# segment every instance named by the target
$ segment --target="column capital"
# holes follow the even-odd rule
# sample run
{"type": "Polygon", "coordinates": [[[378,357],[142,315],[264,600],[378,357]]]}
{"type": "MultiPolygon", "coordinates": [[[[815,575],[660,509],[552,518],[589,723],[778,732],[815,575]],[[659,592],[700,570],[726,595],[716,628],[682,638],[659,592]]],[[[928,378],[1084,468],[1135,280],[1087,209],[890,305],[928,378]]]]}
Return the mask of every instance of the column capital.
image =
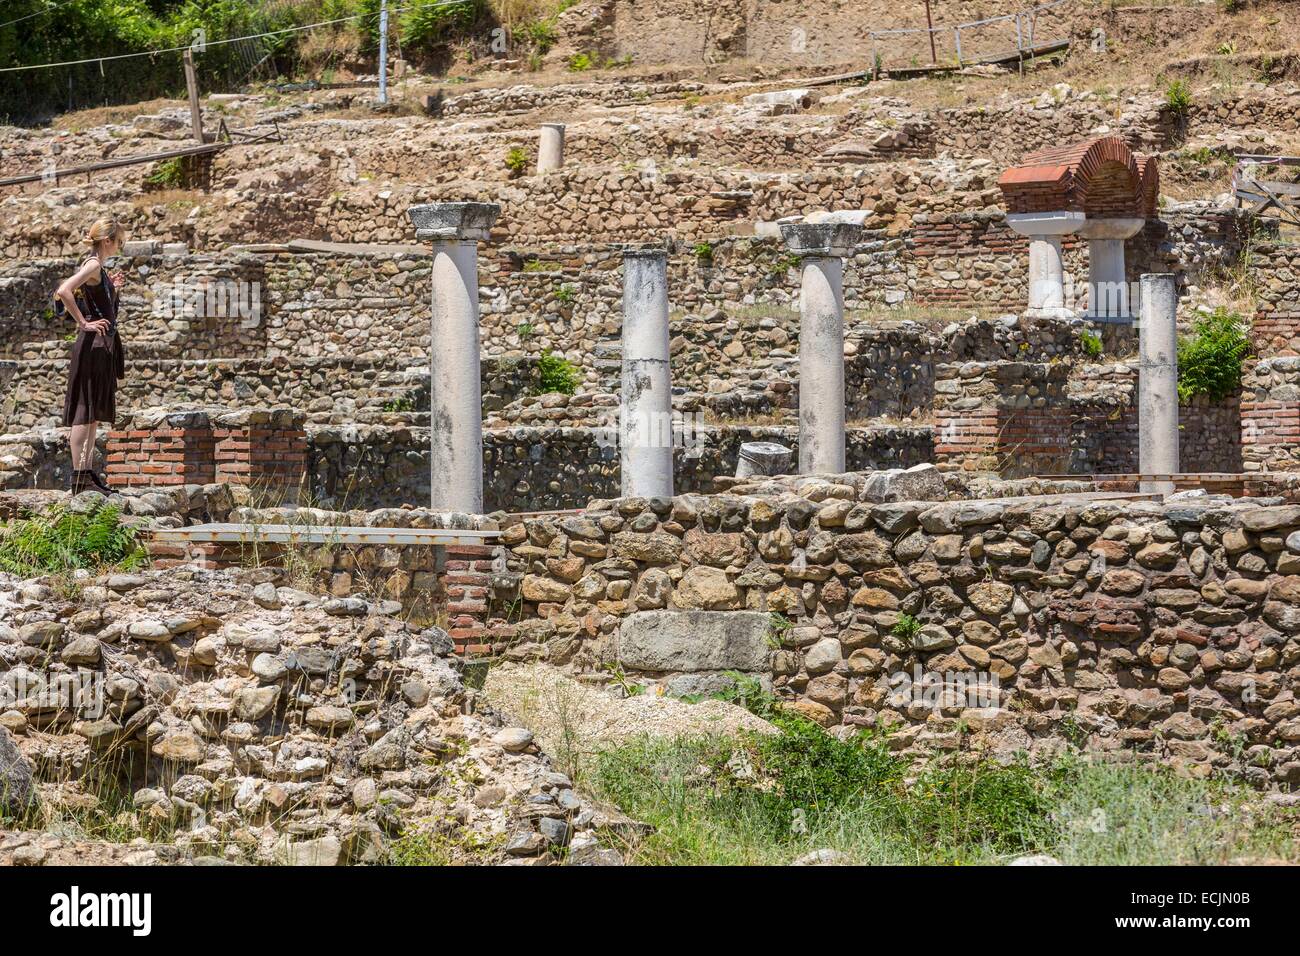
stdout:
{"type": "Polygon", "coordinates": [[[407,212],[419,239],[476,241],[489,239],[490,231],[500,212],[500,205],[493,203],[467,202],[436,202],[409,206],[407,212]]]}
{"type": "Polygon", "coordinates": [[[858,223],[835,221],[781,223],[780,228],[782,238],[789,250],[800,257],[830,257],[843,258],[851,255],[861,236],[863,226],[858,223]]]}
{"type": "Polygon", "coordinates": [[[1053,211],[1036,213],[1011,213],[1006,215],[1006,222],[1009,228],[1022,235],[1033,237],[1059,236],[1075,232],[1085,223],[1085,213],[1065,211],[1053,211]]]}

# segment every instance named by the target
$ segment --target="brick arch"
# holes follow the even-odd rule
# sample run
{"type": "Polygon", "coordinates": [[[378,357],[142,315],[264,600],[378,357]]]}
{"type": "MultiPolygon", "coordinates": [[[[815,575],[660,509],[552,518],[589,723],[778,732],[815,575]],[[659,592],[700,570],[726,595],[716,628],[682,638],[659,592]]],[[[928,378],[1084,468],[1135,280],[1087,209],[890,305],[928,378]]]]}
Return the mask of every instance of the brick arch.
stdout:
{"type": "Polygon", "coordinates": [[[1158,174],[1152,158],[1136,156],[1121,137],[1109,136],[1031,153],[1021,163],[1003,173],[998,182],[1010,213],[1036,213],[1056,211],[1080,212],[1095,218],[1143,218],[1154,214],[1155,195],[1158,188],[1158,174]]]}

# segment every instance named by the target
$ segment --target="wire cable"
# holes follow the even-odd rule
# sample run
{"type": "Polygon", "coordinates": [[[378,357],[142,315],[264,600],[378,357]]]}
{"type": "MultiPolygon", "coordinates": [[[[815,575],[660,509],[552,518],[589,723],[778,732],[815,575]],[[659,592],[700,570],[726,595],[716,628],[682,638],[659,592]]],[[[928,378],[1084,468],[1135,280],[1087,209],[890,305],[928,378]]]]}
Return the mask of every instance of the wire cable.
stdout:
{"type": "Polygon", "coordinates": [[[52,11],[72,1],[70,0],[57,0],[57,2],[52,2],[42,9],[4,23],[0,23],[0,29],[52,11]]]}

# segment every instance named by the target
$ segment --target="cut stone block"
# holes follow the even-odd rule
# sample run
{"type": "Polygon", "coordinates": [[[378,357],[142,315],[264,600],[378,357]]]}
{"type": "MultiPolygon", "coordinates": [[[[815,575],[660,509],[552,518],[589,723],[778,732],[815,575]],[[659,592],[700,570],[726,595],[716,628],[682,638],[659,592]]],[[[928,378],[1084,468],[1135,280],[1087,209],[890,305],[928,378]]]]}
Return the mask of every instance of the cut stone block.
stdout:
{"type": "Polygon", "coordinates": [[[766,670],[770,653],[769,638],[771,624],[769,614],[761,611],[654,610],[634,613],[622,622],[618,638],[618,657],[623,666],[637,670],[690,672],[727,670],[756,671],[766,670]]]}

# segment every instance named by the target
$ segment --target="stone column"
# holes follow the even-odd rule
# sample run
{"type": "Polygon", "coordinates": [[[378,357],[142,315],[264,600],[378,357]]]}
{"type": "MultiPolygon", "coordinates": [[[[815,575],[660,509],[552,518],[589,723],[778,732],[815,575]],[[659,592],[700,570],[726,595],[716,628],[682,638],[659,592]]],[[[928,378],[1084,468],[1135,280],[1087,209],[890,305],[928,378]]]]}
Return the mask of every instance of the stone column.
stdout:
{"type": "Polygon", "coordinates": [[[1094,322],[1130,323],[1134,320],[1130,307],[1125,258],[1125,240],[1139,233],[1146,221],[1140,218],[1109,218],[1105,219],[1087,219],[1078,233],[1089,241],[1089,303],[1086,318],[1094,322]]]}
{"type": "Polygon", "coordinates": [[[839,474],[845,471],[845,397],[844,378],[843,257],[851,255],[862,231],[861,223],[827,220],[819,222],[782,223],[781,234],[789,250],[801,258],[800,330],[799,335],[799,473],[839,474]]]}
{"type": "Polygon", "coordinates": [[[541,125],[537,172],[542,173],[562,168],[564,164],[564,151],[565,125],[556,123],[546,123],[541,125]]]}
{"type": "MultiPolygon", "coordinates": [[[[1139,364],[1139,471],[1141,475],[1168,475],[1179,472],[1179,406],[1177,390],[1177,294],[1175,277],[1171,274],[1144,274],[1140,281],[1139,364]]],[[[1143,481],[1139,485],[1142,492],[1169,494],[1174,491],[1173,481],[1143,481]]]]}
{"type": "Polygon", "coordinates": [[[500,210],[497,204],[465,202],[442,202],[409,206],[408,214],[420,238],[433,240],[430,390],[431,508],[476,514],[483,513],[482,443],[477,250],[477,241],[486,240],[500,210]]]}
{"type": "Polygon", "coordinates": [[[669,340],[669,308],[667,284],[667,253],[662,250],[641,250],[624,252],[620,438],[621,494],[625,497],[673,496],[673,442],[669,340]]]}
{"type": "Polygon", "coordinates": [[[1016,232],[1030,238],[1029,287],[1029,303],[1025,315],[1032,318],[1070,318],[1075,314],[1065,301],[1062,236],[1077,231],[1086,219],[1082,213],[1060,212],[1007,214],[1007,225],[1016,232]]]}

